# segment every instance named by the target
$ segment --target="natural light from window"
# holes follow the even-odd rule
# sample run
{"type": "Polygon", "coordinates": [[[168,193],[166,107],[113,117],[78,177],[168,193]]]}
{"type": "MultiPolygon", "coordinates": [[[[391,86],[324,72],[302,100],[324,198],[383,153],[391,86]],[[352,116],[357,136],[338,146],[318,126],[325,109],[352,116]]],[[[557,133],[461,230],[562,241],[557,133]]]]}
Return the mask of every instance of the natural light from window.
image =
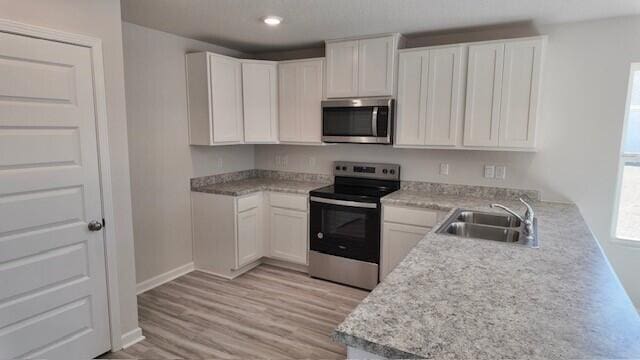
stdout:
{"type": "Polygon", "coordinates": [[[618,217],[616,229],[616,237],[621,239],[640,240],[640,64],[633,64],[631,75],[631,82],[626,123],[622,147],[621,160],[622,167],[619,194],[618,217]]]}

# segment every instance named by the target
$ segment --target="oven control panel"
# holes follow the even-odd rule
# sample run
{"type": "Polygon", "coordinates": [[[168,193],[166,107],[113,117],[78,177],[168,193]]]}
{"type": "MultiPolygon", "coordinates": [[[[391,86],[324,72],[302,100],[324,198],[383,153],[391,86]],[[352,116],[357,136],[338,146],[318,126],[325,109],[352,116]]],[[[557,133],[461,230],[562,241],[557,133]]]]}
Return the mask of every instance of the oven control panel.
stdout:
{"type": "Polygon", "coordinates": [[[386,180],[400,180],[400,164],[376,163],[361,163],[337,161],[334,164],[334,176],[357,177],[386,180]]]}

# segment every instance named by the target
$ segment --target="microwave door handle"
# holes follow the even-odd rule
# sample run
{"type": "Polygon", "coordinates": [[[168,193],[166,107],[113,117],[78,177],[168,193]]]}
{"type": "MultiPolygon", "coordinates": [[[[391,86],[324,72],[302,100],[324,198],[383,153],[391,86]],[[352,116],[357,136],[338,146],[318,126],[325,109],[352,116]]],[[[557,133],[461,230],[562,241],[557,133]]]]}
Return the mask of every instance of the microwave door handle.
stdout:
{"type": "Polygon", "coordinates": [[[371,124],[372,128],[372,135],[373,137],[377,137],[378,136],[377,132],[377,128],[378,108],[376,105],[375,107],[373,107],[371,124]]]}

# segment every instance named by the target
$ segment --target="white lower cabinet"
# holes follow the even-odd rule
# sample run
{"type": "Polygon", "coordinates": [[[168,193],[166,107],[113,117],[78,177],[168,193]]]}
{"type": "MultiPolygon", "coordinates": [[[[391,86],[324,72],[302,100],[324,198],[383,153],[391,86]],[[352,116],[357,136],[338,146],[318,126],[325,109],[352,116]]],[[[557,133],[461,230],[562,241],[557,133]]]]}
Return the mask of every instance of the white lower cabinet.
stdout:
{"type": "Polygon", "coordinates": [[[381,248],[380,282],[402,261],[418,242],[424,238],[425,236],[438,221],[444,217],[444,212],[420,208],[414,208],[384,205],[383,208],[383,224],[381,248]]]}
{"type": "Polygon", "coordinates": [[[240,213],[237,216],[237,267],[239,268],[252,262],[258,259],[262,256],[262,239],[263,233],[261,223],[261,208],[254,208],[240,213]]]}
{"type": "Polygon", "coordinates": [[[309,232],[308,227],[308,195],[303,195],[271,192],[269,195],[269,225],[270,229],[269,234],[269,245],[270,247],[269,256],[276,259],[303,265],[308,265],[309,232]]]}
{"type": "Polygon", "coordinates": [[[270,212],[270,224],[271,228],[270,235],[270,255],[274,258],[299,264],[307,265],[308,247],[308,213],[300,211],[271,207],[270,212]]]}
{"type": "Polygon", "coordinates": [[[263,256],[301,265],[307,265],[308,241],[308,195],[273,192],[258,192],[243,196],[233,196],[192,192],[192,221],[194,245],[194,261],[196,268],[226,278],[233,278],[252,268],[263,256]]]}

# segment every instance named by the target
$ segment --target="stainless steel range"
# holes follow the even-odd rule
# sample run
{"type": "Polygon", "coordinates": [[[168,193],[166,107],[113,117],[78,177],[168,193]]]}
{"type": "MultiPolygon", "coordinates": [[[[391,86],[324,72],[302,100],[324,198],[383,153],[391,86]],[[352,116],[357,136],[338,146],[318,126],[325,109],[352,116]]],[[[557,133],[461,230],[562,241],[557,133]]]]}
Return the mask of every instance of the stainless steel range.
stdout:
{"type": "Polygon", "coordinates": [[[380,253],[381,211],[380,198],[400,188],[400,166],[395,164],[339,162],[334,162],[334,184],[310,192],[310,239],[309,272],[311,276],[366,289],[373,289],[378,283],[380,253]]]}

